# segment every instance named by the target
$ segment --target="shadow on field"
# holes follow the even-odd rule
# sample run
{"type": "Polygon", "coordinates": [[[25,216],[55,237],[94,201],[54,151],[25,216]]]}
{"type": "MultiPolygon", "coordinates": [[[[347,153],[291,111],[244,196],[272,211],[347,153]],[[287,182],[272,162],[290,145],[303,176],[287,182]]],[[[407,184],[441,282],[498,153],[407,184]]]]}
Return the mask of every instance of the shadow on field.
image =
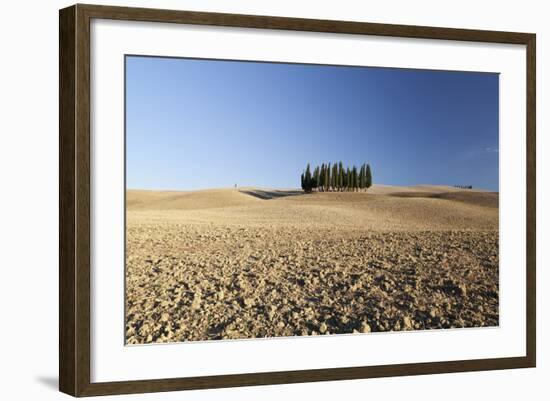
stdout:
{"type": "Polygon", "coordinates": [[[457,191],[455,192],[445,192],[441,193],[429,192],[399,192],[391,194],[392,197],[407,198],[430,198],[447,200],[460,202],[474,205],[494,208],[498,208],[499,204],[499,192],[477,192],[457,191]]]}
{"type": "Polygon", "coordinates": [[[279,198],[283,197],[303,195],[303,192],[298,190],[286,190],[288,191],[280,190],[261,190],[256,189],[252,190],[240,190],[240,192],[260,199],[267,200],[279,198]]]}

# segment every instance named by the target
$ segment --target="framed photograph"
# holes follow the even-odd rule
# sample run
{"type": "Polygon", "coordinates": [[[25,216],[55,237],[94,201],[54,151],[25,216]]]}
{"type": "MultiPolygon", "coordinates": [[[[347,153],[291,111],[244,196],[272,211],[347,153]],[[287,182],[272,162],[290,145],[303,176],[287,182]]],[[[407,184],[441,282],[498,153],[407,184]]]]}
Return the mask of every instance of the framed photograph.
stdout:
{"type": "Polygon", "coordinates": [[[536,359],[535,270],[535,34],[86,5],[75,5],[60,11],[60,391],[75,396],[85,396],[534,367],[536,359]]]}

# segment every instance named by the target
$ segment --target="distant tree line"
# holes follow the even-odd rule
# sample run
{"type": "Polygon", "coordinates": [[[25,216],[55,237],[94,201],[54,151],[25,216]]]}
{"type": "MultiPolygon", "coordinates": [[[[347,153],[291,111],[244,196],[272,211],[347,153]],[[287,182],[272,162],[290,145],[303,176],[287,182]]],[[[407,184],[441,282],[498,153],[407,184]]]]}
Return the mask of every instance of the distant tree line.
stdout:
{"type": "Polygon", "coordinates": [[[332,164],[330,163],[324,163],[320,166],[316,166],[312,172],[309,162],[305,170],[301,175],[301,187],[307,194],[313,191],[326,192],[350,192],[363,191],[372,186],[372,172],[369,164],[363,164],[358,170],[355,165],[351,167],[344,167],[342,162],[332,164]]]}
{"type": "Polygon", "coordinates": [[[474,187],[471,185],[454,185],[455,188],[466,189],[471,189],[474,187]]]}

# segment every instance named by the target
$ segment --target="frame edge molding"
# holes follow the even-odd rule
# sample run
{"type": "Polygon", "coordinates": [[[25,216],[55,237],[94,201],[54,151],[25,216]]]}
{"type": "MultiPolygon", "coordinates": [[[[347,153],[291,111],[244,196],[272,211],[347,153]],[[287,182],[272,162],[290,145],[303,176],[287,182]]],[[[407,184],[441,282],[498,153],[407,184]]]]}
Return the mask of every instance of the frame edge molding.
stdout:
{"type": "Polygon", "coordinates": [[[59,11],[59,186],[59,390],[67,394],[76,395],[76,333],[75,328],[77,319],[76,308],[76,289],[74,280],[76,276],[75,251],[75,230],[76,226],[75,215],[75,138],[76,132],[75,119],[76,89],[75,58],[76,46],[76,5],[59,11]]]}

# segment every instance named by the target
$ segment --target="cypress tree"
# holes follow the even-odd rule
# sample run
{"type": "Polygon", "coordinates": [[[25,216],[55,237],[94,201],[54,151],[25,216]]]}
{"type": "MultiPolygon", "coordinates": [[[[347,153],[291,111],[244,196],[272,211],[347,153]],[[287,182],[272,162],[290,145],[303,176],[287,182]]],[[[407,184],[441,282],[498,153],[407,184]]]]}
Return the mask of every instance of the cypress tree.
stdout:
{"type": "Polygon", "coordinates": [[[340,187],[339,183],[340,177],[339,169],[339,165],[340,164],[336,163],[336,177],[335,182],[336,188],[339,192],[340,187]]]}
{"type": "Polygon", "coordinates": [[[310,167],[310,165],[308,162],[305,173],[304,180],[305,191],[307,192],[311,192],[312,188],[312,179],[310,167]]]}
{"type": "Polygon", "coordinates": [[[342,181],[341,190],[344,191],[345,191],[346,182],[345,173],[345,169],[342,169],[341,173],[342,177],[342,181]]]}
{"type": "Polygon", "coordinates": [[[343,187],[343,165],[341,161],[340,161],[338,165],[338,187],[339,191],[341,191],[343,187]]]}
{"type": "Polygon", "coordinates": [[[329,191],[330,186],[331,182],[331,165],[329,162],[326,169],[325,183],[325,187],[326,191],[329,191]]]}
{"type": "Polygon", "coordinates": [[[366,188],[370,188],[372,185],[372,174],[371,169],[369,164],[367,164],[366,169],[366,188]]]}
{"type": "Polygon", "coordinates": [[[304,173],[302,173],[301,176],[301,186],[302,190],[306,191],[305,190],[304,175],[304,173]]]}
{"type": "Polygon", "coordinates": [[[328,191],[328,181],[330,178],[329,164],[325,164],[325,175],[323,184],[324,188],[324,191],[328,191]]]}
{"type": "Polygon", "coordinates": [[[322,163],[320,171],[320,174],[318,186],[320,190],[323,190],[324,183],[325,177],[325,165],[326,164],[322,163]]]}
{"type": "Polygon", "coordinates": [[[346,190],[349,191],[350,191],[351,187],[351,172],[348,166],[346,169],[346,190]]]}
{"type": "Polygon", "coordinates": [[[330,190],[333,191],[334,189],[334,165],[331,164],[330,173],[330,178],[329,182],[330,190]]]}
{"type": "Polygon", "coordinates": [[[361,171],[360,167],[356,169],[356,176],[357,174],[356,183],[356,188],[359,190],[361,187],[361,171]]]}
{"type": "Polygon", "coordinates": [[[320,174],[319,167],[317,166],[314,171],[313,178],[313,183],[312,187],[313,189],[317,189],[319,184],[319,176],[320,174]]]}
{"type": "Polygon", "coordinates": [[[346,191],[347,185],[347,176],[346,169],[343,168],[342,171],[342,190],[345,191],[346,191]]]}
{"type": "Polygon", "coordinates": [[[336,191],[337,186],[338,174],[338,167],[337,163],[335,163],[332,168],[332,176],[331,174],[332,182],[332,187],[333,191],[336,191]]]}

